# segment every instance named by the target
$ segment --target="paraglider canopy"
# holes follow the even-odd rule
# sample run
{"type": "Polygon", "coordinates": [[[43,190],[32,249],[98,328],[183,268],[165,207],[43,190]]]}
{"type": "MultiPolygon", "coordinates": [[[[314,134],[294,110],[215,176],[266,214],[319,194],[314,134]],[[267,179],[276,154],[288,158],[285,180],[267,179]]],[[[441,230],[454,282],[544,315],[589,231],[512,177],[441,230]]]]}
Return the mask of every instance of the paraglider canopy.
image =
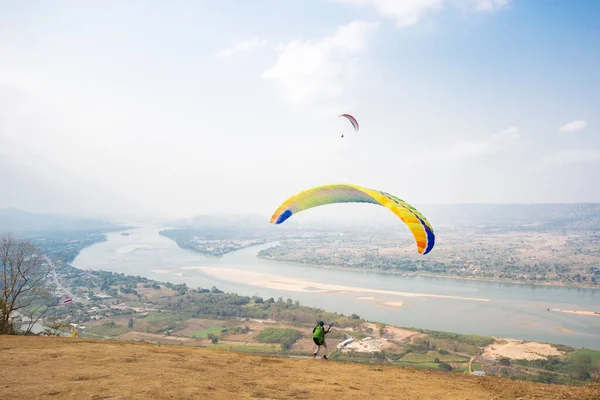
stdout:
{"type": "Polygon", "coordinates": [[[402,220],[412,233],[416,242],[419,254],[427,254],[433,249],[435,242],[435,236],[432,226],[423,215],[408,203],[392,195],[381,191],[373,190],[356,185],[346,184],[335,184],[316,187],[301,192],[287,199],[274,213],[271,218],[270,223],[279,224],[283,223],[294,214],[307,209],[328,204],[339,203],[370,203],[386,207],[402,220]]]}
{"type": "Polygon", "coordinates": [[[338,117],[344,117],[348,119],[351,123],[355,131],[358,131],[359,129],[359,125],[357,121],[352,115],[348,114],[342,114],[338,117]]]}

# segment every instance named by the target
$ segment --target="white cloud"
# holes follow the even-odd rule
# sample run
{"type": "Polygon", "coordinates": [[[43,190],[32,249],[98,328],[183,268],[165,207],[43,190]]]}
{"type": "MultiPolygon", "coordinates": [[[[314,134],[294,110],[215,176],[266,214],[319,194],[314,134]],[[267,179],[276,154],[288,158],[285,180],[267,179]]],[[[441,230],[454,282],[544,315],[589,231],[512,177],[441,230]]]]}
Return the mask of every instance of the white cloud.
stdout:
{"type": "Polygon", "coordinates": [[[315,41],[308,41],[301,39],[296,39],[279,49],[279,58],[275,64],[263,72],[262,78],[277,83],[289,101],[296,104],[307,104],[319,97],[326,97],[333,98],[341,96],[345,85],[357,76],[357,67],[348,56],[364,49],[373,32],[377,29],[377,23],[370,23],[362,21],[355,21],[349,24],[338,27],[334,34],[315,41]]]}
{"type": "Polygon", "coordinates": [[[462,141],[451,147],[447,153],[451,157],[458,157],[479,156],[493,153],[505,150],[510,147],[510,145],[520,138],[520,134],[517,127],[511,127],[491,136],[487,139],[479,142],[467,141],[462,141]]]}
{"type": "Polygon", "coordinates": [[[492,135],[492,139],[497,140],[511,140],[518,139],[520,138],[520,134],[518,128],[513,126],[504,130],[497,134],[492,135]]]}
{"type": "Polygon", "coordinates": [[[600,163],[600,149],[576,149],[574,150],[565,150],[561,151],[548,155],[544,159],[544,161],[555,164],[600,163]]]}
{"type": "Polygon", "coordinates": [[[430,150],[406,159],[409,165],[417,165],[422,163],[426,160],[434,159],[441,160],[448,160],[452,159],[457,160],[472,157],[479,157],[509,150],[520,138],[520,134],[517,127],[511,127],[496,134],[491,135],[487,139],[479,141],[465,140],[460,141],[452,145],[445,149],[430,150]]]}
{"type": "Polygon", "coordinates": [[[480,11],[487,11],[487,12],[496,10],[497,9],[502,8],[508,5],[509,1],[510,0],[474,0],[475,4],[475,10],[480,11]]]}
{"type": "Polygon", "coordinates": [[[440,11],[446,3],[448,3],[481,12],[489,12],[506,6],[510,0],[331,0],[340,3],[365,6],[372,6],[381,15],[386,18],[393,19],[398,27],[406,27],[416,24],[426,14],[440,11]]]}
{"type": "Polygon", "coordinates": [[[403,27],[412,25],[418,22],[421,17],[426,13],[438,11],[443,7],[443,0],[404,0],[400,1],[396,0],[332,0],[340,3],[360,5],[369,5],[374,7],[378,13],[385,17],[395,20],[398,27],[403,27]]]}
{"type": "Polygon", "coordinates": [[[457,6],[465,10],[472,10],[476,12],[492,12],[498,10],[507,6],[510,0],[448,0],[457,6]]]}
{"type": "Polygon", "coordinates": [[[268,40],[263,38],[255,37],[255,38],[239,41],[234,42],[231,46],[222,50],[217,53],[217,58],[226,58],[231,56],[236,53],[247,52],[259,48],[265,48],[268,44],[268,40]]]}
{"type": "Polygon", "coordinates": [[[563,125],[558,129],[561,130],[559,131],[568,133],[577,131],[585,129],[587,126],[587,121],[583,120],[576,120],[571,122],[570,122],[563,125]]]}

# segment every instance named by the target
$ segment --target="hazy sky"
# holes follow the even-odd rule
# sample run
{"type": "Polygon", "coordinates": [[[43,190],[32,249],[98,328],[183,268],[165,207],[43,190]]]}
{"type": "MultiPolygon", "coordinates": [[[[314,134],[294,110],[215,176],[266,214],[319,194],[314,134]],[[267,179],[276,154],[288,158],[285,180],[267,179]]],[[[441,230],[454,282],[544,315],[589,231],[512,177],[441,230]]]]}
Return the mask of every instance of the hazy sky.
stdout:
{"type": "Polygon", "coordinates": [[[600,202],[600,2],[589,0],[361,0],[35,1],[0,1],[0,207],[14,207],[37,212],[71,212],[112,215],[134,213],[181,217],[216,212],[271,214],[286,197],[311,186],[330,183],[353,183],[390,192],[412,203],[600,202]],[[356,134],[339,113],[355,114],[362,128],[356,134]]]}

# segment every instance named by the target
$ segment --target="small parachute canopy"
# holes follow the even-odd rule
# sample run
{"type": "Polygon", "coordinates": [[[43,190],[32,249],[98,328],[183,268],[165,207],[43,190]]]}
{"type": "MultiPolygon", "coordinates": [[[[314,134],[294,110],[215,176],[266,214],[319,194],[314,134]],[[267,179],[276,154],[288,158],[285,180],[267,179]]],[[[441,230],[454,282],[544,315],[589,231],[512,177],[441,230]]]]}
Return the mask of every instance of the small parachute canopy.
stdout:
{"type": "Polygon", "coordinates": [[[352,115],[348,114],[342,114],[338,117],[344,117],[348,119],[351,123],[354,128],[355,132],[359,130],[359,125],[357,121],[352,115]]]}
{"type": "Polygon", "coordinates": [[[384,192],[365,188],[357,185],[345,184],[336,184],[317,187],[303,191],[289,198],[279,206],[271,218],[270,223],[281,224],[295,214],[306,209],[333,203],[369,203],[383,206],[389,209],[405,223],[413,235],[417,245],[418,252],[423,255],[428,253],[433,249],[435,242],[435,236],[432,226],[422,214],[406,202],[394,196],[384,192]]]}

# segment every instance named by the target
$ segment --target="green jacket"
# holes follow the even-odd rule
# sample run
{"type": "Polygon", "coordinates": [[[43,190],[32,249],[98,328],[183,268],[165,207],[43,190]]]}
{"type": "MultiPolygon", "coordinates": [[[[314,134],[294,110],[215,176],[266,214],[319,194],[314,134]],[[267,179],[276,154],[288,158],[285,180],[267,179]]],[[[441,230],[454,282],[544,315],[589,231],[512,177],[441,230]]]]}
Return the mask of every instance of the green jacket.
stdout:
{"type": "Polygon", "coordinates": [[[323,326],[317,325],[313,331],[313,339],[315,338],[320,342],[318,343],[323,343],[325,338],[325,329],[323,326]]]}

